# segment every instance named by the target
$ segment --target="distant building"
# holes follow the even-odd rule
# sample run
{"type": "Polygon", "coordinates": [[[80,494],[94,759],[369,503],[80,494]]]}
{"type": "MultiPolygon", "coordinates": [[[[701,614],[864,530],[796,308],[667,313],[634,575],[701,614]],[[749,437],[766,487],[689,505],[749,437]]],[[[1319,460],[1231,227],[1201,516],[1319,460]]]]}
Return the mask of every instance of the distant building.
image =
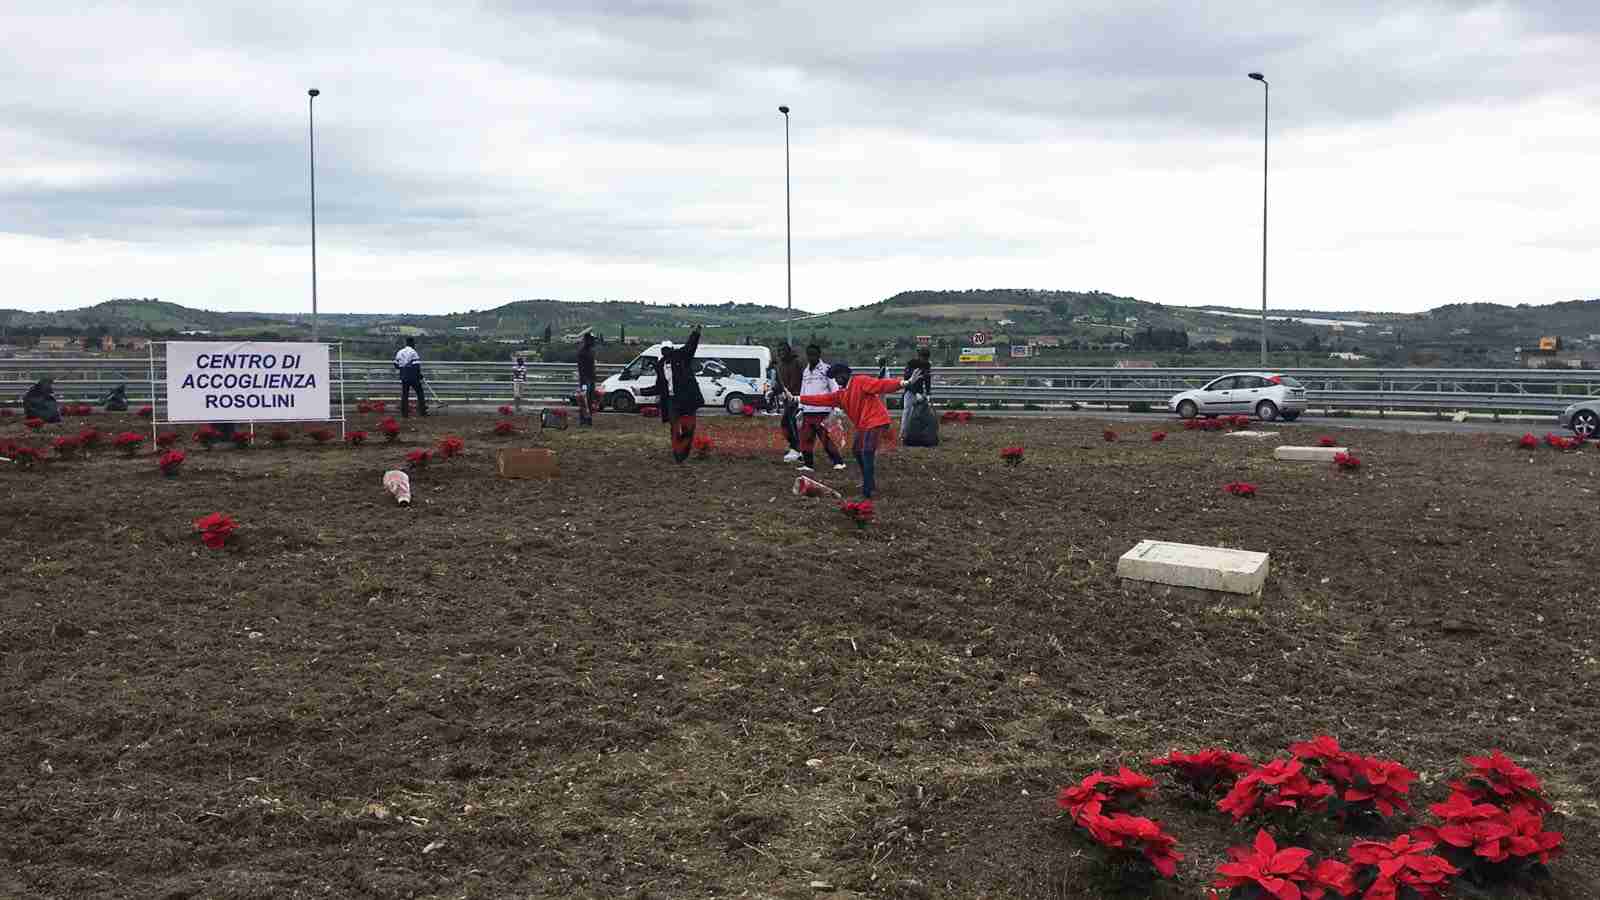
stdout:
{"type": "Polygon", "coordinates": [[[116,340],[114,336],[108,335],[103,335],[100,341],[100,349],[105,352],[113,352],[116,348],[116,340]]]}
{"type": "Polygon", "coordinates": [[[122,340],[122,346],[130,350],[137,351],[147,351],[151,342],[148,338],[140,337],[130,337],[122,340]]]}
{"type": "Polygon", "coordinates": [[[1158,368],[1157,362],[1146,360],[1125,360],[1117,360],[1114,367],[1118,369],[1151,369],[1158,368]]]}
{"type": "Polygon", "coordinates": [[[1034,346],[1044,348],[1058,348],[1064,345],[1065,341],[1060,336],[1050,335],[1042,335],[1029,338],[1029,342],[1034,346]]]}
{"type": "Polygon", "coordinates": [[[916,345],[919,347],[931,347],[932,343],[932,335],[918,335],[915,339],[916,345]]]}
{"type": "Polygon", "coordinates": [[[78,345],[77,339],[64,336],[45,336],[40,338],[37,347],[41,350],[63,351],[78,345]]]}

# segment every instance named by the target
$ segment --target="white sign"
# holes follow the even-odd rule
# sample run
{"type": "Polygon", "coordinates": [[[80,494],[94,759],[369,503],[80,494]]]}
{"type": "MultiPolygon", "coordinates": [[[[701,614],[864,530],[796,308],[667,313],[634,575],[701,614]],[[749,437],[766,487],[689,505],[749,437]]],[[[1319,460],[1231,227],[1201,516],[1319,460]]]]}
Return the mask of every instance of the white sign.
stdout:
{"type": "Polygon", "coordinates": [[[330,358],[328,344],[317,343],[243,342],[170,342],[166,345],[167,421],[180,422],[316,421],[330,419],[330,358]]]}

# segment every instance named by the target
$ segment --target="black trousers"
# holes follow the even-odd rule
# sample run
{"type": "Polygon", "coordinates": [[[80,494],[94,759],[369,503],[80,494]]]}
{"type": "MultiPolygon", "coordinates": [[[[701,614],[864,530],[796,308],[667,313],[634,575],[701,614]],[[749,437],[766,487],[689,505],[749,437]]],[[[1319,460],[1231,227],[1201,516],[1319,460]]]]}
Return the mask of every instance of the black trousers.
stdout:
{"type": "Polygon", "coordinates": [[[421,379],[413,380],[402,379],[401,384],[401,411],[402,417],[409,417],[409,393],[414,390],[417,396],[418,412],[423,416],[428,416],[425,392],[421,379]]]}

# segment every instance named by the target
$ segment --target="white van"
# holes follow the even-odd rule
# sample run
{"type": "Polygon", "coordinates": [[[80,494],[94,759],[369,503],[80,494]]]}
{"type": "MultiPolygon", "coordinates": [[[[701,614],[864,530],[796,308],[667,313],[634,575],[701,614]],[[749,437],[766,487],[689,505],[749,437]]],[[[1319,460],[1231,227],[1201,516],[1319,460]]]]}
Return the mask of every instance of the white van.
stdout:
{"type": "MultiPolygon", "coordinates": [[[[771,387],[768,375],[773,359],[770,348],[758,345],[723,345],[700,343],[696,351],[694,369],[706,405],[719,405],[732,414],[740,414],[747,403],[760,407],[771,387]]],[[[601,386],[605,404],[617,412],[631,412],[641,405],[657,404],[657,398],[638,394],[640,390],[655,386],[654,368],[648,361],[660,358],[662,348],[680,346],[675,344],[658,343],[647,348],[621,371],[607,379],[601,386]]]]}

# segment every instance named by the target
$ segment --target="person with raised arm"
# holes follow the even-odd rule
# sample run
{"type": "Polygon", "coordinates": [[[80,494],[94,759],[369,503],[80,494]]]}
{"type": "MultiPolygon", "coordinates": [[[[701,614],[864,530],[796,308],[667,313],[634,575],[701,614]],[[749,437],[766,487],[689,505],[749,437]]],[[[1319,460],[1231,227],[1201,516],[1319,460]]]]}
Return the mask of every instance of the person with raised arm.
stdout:
{"type": "Polygon", "coordinates": [[[681,464],[692,451],[698,409],[705,403],[692,365],[702,332],[697,324],[682,347],[663,346],[661,353],[661,372],[658,376],[657,387],[643,393],[655,394],[664,384],[671,396],[662,399],[663,411],[670,424],[671,444],[674,460],[681,464]]]}
{"type": "Polygon", "coordinates": [[[808,407],[841,408],[856,428],[852,451],[862,473],[862,494],[870,500],[875,492],[875,457],[883,436],[892,422],[882,396],[887,393],[902,390],[907,382],[898,378],[880,378],[853,374],[848,366],[837,364],[830,367],[826,376],[834,382],[843,384],[842,388],[827,393],[805,394],[798,399],[808,407]]]}

